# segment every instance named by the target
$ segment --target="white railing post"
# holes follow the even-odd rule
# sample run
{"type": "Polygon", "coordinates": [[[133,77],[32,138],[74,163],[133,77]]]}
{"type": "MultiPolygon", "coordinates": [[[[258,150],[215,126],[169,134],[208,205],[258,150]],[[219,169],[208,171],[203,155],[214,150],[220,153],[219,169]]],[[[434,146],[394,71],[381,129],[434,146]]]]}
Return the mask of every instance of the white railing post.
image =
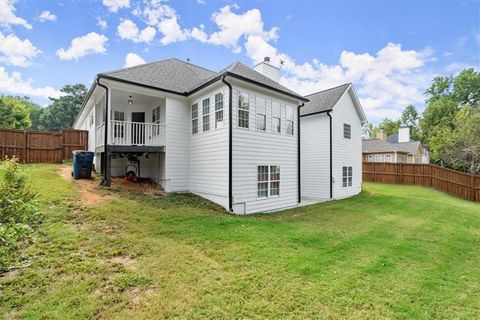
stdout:
{"type": "MultiPolygon", "coordinates": [[[[162,146],[165,142],[165,125],[154,123],[145,123],[126,121],[110,120],[109,134],[112,145],[129,145],[162,146]]],[[[103,123],[96,128],[95,139],[96,137],[96,146],[102,146],[104,142],[105,127],[103,123]]]]}

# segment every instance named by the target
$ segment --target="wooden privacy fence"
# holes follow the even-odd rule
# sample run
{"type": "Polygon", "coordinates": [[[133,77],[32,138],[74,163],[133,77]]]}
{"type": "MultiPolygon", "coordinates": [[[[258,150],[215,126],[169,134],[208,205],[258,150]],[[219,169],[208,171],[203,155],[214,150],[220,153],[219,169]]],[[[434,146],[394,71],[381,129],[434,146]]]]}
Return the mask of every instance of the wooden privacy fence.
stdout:
{"type": "Polygon", "coordinates": [[[433,188],[450,194],[458,197],[473,201],[480,201],[480,176],[465,173],[433,165],[429,164],[399,163],[387,163],[363,162],[363,181],[397,184],[419,185],[433,188]]]}
{"type": "Polygon", "coordinates": [[[72,150],[86,150],[88,147],[88,131],[81,130],[65,129],[57,132],[45,131],[32,131],[5,129],[0,129],[0,159],[16,156],[20,162],[27,163],[35,163],[46,162],[50,163],[59,162],[66,159],[72,159],[72,150]]]}

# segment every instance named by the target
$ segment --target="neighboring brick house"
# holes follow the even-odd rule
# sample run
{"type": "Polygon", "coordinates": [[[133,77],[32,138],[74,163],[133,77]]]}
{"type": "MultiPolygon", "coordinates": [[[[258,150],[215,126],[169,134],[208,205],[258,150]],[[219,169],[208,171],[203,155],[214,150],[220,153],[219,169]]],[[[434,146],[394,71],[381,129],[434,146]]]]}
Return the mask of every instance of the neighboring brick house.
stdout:
{"type": "Polygon", "coordinates": [[[377,135],[377,139],[362,140],[362,144],[363,162],[383,162],[406,163],[429,163],[429,157],[428,150],[422,146],[421,141],[410,141],[410,130],[408,127],[400,128],[398,134],[387,136],[382,132],[377,135]]]}

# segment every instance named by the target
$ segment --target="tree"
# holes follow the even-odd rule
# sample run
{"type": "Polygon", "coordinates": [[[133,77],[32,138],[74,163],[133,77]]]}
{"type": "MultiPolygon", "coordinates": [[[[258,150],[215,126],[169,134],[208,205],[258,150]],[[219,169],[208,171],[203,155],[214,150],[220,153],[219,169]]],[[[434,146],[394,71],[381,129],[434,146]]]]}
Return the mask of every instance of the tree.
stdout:
{"type": "Polygon", "coordinates": [[[29,115],[29,111],[27,105],[20,99],[16,97],[8,96],[2,96],[0,99],[0,127],[4,128],[15,129],[25,129],[30,127],[31,123],[29,115]]]}
{"type": "Polygon", "coordinates": [[[430,102],[431,100],[435,100],[440,98],[441,97],[448,97],[452,96],[452,89],[453,79],[451,76],[449,77],[438,76],[434,78],[434,79],[431,86],[426,90],[425,94],[427,98],[426,103],[430,102]]]}
{"type": "Polygon", "coordinates": [[[48,130],[59,130],[63,128],[71,128],[79,112],[84,99],[85,99],[87,92],[87,88],[82,84],[76,84],[74,85],[66,85],[60,90],[66,94],[58,99],[53,98],[49,98],[53,101],[51,105],[46,108],[40,117],[40,122],[43,129],[48,130]]]}
{"type": "Polygon", "coordinates": [[[420,140],[419,120],[419,116],[417,111],[415,107],[414,106],[410,104],[404,110],[400,118],[400,125],[405,127],[409,127],[410,129],[410,135],[412,140],[420,140]]]}
{"type": "Polygon", "coordinates": [[[397,133],[400,127],[400,122],[391,120],[392,119],[385,118],[378,126],[379,129],[383,131],[386,135],[389,135],[397,133]]]}
{"type": "Polygon", "coordinates": [[[480,105],[480,72],[477,72],[472,68],[466,69],[461,72],[454,78],[453,87],[453,97],[457,103],[463,105],[467,105],[476,108],[480,105]]]}

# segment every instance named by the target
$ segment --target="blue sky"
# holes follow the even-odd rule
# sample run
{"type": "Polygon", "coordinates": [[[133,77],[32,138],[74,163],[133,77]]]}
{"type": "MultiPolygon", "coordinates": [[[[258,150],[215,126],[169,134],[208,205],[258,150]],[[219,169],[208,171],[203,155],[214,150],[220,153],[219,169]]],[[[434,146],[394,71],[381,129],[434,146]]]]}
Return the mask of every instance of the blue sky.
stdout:
{"type": "Polygon", "coordinates": [[[276,65],[283,59],[281,83],[302,94],[310,93],[347,82],[353,82],[370,122],[376,123],[385,117],[398,117],[401,111],[408,103],[412,103],[422,110],[425,90],[434,76],[454,74],[466,67],[480,68],[480,5],[478,1],[225,1],[199,0],[168,1],[156,0],[70,0],[54,1],[0,0],[0,94],[27,95],[42,105],[48,104],[47,96],[58,96],[62,85],[81,82],[89,86],[96,73],[171,57],[190,59],[192,63],[217,71],[237,60],[251,66],[265,55],[271,56],[276,65]]]}

